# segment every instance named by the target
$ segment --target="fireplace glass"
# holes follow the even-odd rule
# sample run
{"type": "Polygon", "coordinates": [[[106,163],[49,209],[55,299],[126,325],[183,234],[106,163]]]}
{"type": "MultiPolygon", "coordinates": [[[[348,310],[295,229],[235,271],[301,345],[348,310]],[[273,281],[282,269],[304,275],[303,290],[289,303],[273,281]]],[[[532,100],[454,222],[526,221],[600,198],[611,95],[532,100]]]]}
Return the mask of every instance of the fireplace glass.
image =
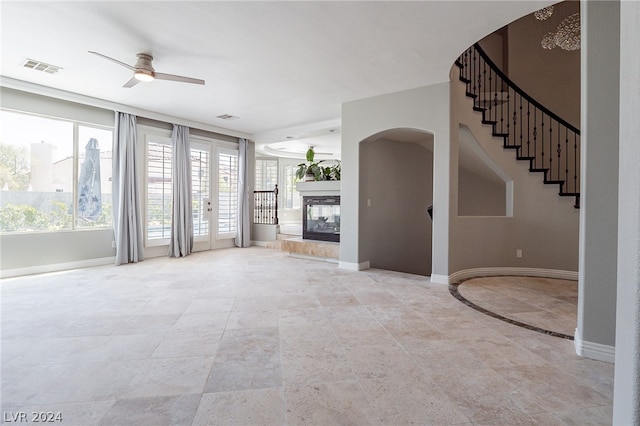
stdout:
{"type": "Polygon", "coordinates": [[[323,196],[305,197],[303,198],[303,239],[307,239],[338,242],[340,241],[340,196],[323,196]]]}

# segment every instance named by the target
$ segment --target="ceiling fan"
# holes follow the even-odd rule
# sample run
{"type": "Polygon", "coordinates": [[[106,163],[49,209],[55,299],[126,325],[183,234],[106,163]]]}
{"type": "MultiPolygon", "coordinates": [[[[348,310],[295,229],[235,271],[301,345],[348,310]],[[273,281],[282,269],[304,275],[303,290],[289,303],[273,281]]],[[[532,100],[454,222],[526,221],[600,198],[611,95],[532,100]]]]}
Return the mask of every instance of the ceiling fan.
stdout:
{"type": "Polygon", "coordinates": [[[170,74],[156,72],[152,65],[153,58],[150,54],[142,53],[137,53],[137,60],[136,65],[132,66],[103,54],[93,51],[88,51],[90,53],[114,62],[134,72],[133,77],[122,87],[130,88],[141,82],[149,82],[155,79],[162,80],[167,80],[181,82],[204,85],[206,81],[199,79],[193,78],[170,74]]]}

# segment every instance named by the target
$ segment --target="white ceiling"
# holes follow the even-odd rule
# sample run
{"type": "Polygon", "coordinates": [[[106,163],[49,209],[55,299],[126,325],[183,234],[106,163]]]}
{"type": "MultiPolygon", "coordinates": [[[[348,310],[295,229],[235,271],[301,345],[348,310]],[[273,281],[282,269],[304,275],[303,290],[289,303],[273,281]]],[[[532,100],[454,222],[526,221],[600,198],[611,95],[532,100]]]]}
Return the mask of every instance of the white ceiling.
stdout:
{"type": "MultiPolygon", "coordinates": [[[[0,76],[84,95],[251,135],[263,153],[265,144],[298,140],[299,145],[314,145],[326,150],[339,146],[341,103],[446,81],[453,61],[464,48],[504,25],[552,2],[546,1],[444,1],[308,2],[117,1],[66,2],[44,1],[9,2],[2,0],[0,4],[1,24],[1,52],[0,76]],[[138,52],[153,54],[155,71],[204,79],[206,86],[163,81],[141,84],[128,89],[121,86],[131,78],[131,72],[123,67],[90,54],[91,49],[133,65],[138,52]],[[63,67],[59,73],[51,75],[22,67],[22,63],[28,58],[63,67]],[[224,113],[239,117],[229,122],[216,117],[224,113]]],[[[282,144],[271,148],[282,152],[301,150],[300,146],[282,144]]]]}

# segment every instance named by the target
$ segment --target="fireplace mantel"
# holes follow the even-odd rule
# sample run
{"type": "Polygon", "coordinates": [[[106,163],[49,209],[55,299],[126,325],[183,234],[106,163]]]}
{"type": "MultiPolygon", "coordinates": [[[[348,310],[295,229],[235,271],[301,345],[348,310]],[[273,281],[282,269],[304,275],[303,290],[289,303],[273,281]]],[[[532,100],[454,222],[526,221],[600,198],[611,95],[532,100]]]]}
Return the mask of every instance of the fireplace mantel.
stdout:
{"type": "Polygon", "coordinates": [[[309,182],[298,182],[296,185],[296,190],[301,193],[302,196],[325,196],[340,195],[340,181],[311,181],[309,182]]]}

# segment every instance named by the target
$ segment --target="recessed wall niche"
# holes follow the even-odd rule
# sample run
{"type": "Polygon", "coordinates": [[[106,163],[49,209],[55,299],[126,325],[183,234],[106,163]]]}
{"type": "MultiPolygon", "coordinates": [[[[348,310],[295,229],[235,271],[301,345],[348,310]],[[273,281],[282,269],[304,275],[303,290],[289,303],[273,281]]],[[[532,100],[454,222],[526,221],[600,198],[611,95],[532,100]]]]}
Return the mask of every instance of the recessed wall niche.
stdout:
{"type": "Polygon", "coordinates": [[[458,183],[458,216],[512,216],[512,199],[512,182],[510,178],[488,155],[480,145],[469,129],[465,126],[459,126],[458,183]]]}

